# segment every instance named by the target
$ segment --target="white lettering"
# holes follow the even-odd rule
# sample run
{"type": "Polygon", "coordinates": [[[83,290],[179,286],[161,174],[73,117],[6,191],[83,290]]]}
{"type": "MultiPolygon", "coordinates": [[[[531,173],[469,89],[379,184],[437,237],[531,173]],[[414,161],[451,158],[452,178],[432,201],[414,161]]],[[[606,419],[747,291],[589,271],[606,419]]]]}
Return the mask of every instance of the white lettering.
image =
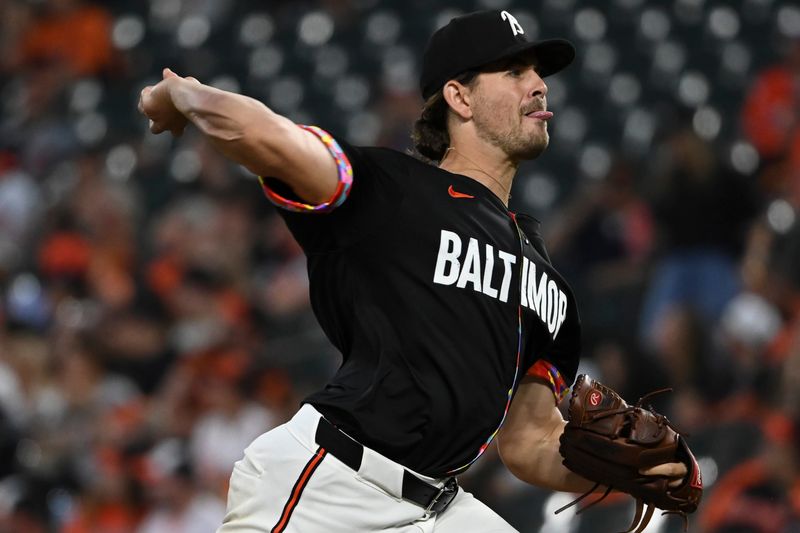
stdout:
{"type": "Polygon", "coordinates": [[[445,285],[451,285],[456,282],[459,276],[460,266],[459,258],[462,246],[461,240],[457,234],[446,230],[441,231],[440,243],[434,277],[434,283],[445,285]],[[450,269],[447,273],[448,265],[450,269]]]}
{"type": "Polygon", "coordinates": [[[501,14],[502,19],[508,21],[511,27],[514,37],[518,34],[524,34],[524,30],[521,26],[516,18],[507,11],[502,11],[501,14]]]}
{"type": "Polygon", "coordinates": [[[501,250],[498,252],[500,258],[504,264],[504,276],[501,284],[500,295],[499,297],[502,302],[507,302],[509,289],[512,275],[512,265],[516,263],[516,256],[507,252],[501,250]]]}
{"type": "Polygon", "coordinates": [[[531,299],[533,301],[534,309],[539,316],[546,322],[546,290],[548,279],[547,273],[543,272],[538,284],[536,284],[535,276],[533,280],[534,284],[533,290],[535,293],[531,299]]]}
{"type": "Polygon", "coordinates": [[[563,324],[566,317],[567,305],[567,300],[566,296],[563,291],[559,291],[558,314],[558,321],[553,336],[554,340],[563,324]]]}
{"type": "Polygon", "coordinates": [[[548,293],[547,302],[547,314],[542,318],[546,318],[547,327],[551,334],[554,334],[557,318],[557,307],[559,292],[560,292],[555,282],[551,279],[548,283],[547,289],[548,293]]]}
{"type": "Polygon", "coordinates": [[[494,250],[492,246],[487,243],[485,247],[486,251],[486,255],[484,271],[483,288],[483,293],[493,298],[497,298],[498,294],[497,289],[493,288],[491,284],[493,274],[494,260],[494,250]]]}
{"type": "MultiPolygon", "coordinates": [[[[471,284],[471,289],[503,302],[508,302],[517,256],[496,248],[489,244],[481,244],[476,238],[469,238],[465,249],[462,238],[454,232],[441,230],[439,247],[434,276],[434,283],[445,285],[455,285],[459,288],[465,288],[471,284]],[[498,262],[503,263],[503,273],[499,288],[492,285],[496,279],[495,268],[498,262]],[[481,257],[481,246],[485,251],[485,257],[481,257]]],[[[520,271],[520,304],[536,313],[554,339],[566,320],[569,303],[565,293],[560,289],[556,280],[549,277],[547,271],[540,271],[540,277],[537,281],[537,264],[523,255],[520,271]]]]}
{"type": "Polygon", "coordinates": [[[482,292],[481,284],[480,260],[478,243],[476,239],[470,237],[469,241],[463,267],[456,286],[460,288],[465,288],[467,283],[472,283],[473,289],[477,292],[482,292]]]}
{"type": "Polygon", "coordinates": [[[536,310],[534,298],[534,291],[536,284],[536,264],[530,260],[529,270],[525,290],[525,294],[528,304],[528,308],[536,310]]]}
{"type": "Polygon", "coordinates": [[[521,304],[525,307],[529,307],[528,299],[527,294],[528,277],[529,269],[531,263],[527,257],[523,257],[522,279],[521,282],[521,304]]]}
{"type": "Polygon", "coordinates": [[[528,307],[533,309],[540,318],[555,339],[566,317],[568,302],[565,294],[558,286],[554,279],[549,279],[547,272],[542,272],[541,279],[536,281],[536,264],[531,261],[529,266],[527,284],[524,288],[522,298],[528,302],[528,307]]]}

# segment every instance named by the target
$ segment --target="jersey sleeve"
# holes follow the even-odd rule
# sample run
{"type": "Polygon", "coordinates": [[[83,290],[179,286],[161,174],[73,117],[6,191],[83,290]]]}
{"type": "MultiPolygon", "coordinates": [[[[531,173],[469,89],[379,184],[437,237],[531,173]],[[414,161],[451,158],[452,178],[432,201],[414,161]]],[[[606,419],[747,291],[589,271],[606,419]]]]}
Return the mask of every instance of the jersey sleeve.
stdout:
{"type": "Polygon", "coordinates": [[[576,377],[581,350],[581,326],[576,304],[570,290],[569,296],[570,302],[568,314],[564,324],[556,339],[551,343],[545,354],[534,363],[527,371],[526,376],[538,378],[551,385],[556,404],[560,403],[567,394],[576,377]]]}
{"type": "Polygon", "coordinates": [[[379,232],[391,217],[403,196],[402,184],[407,168],[400,153],[385,149],[352,146],[324,130],[314,126],[300,126],[318,137],[325,145],[338,167],[339,181],[334,195],[322,204],[314,205],[306,203],[297,197],[286,184],[275,178],[263,177],[259,178],[264,193],[269,201],[279,208],[278,212],[285,221],[293,235],[306,253],[322,253],[344,248],[379,232]]]}

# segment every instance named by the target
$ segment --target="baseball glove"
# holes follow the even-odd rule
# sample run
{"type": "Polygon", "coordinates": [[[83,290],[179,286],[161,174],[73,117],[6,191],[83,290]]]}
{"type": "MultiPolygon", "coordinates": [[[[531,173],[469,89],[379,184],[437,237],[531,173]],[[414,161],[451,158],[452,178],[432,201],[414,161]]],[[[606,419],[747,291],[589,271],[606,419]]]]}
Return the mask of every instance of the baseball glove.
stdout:
{"type": "Polygon", "coordinates": [[[596,484],[592,489],[556,512],[560,512],[577,503],[602,485],[608,487],[604,494],[581,511],[599,502],[613,490],[625,492],[637,499],[636,513],[630,527],[624,533],[641,533],[649,522],[656,507],[663,510],[665,514],[678,514],[684,519],[684,530],[688,525],[687,514],[696,511],[702,495],[702,479],[699,467],[684,438],[663,415],[658,414],[651,406],[642,406],[645,400],[668,389],[653,392],[640,399],[635,406],[629,406],[617,393],[586,375],[579,375],[570,398],[568,422],[560,439],[560,452],[566,467],[596,484]],[[682,462],[687,466],[688,474],[679,487],[669,487],[671,479],[663,476],[643,476],[639,471],[665,463],[682,462]],[[645,503],[648,511],[643,513],[645,503]]]}

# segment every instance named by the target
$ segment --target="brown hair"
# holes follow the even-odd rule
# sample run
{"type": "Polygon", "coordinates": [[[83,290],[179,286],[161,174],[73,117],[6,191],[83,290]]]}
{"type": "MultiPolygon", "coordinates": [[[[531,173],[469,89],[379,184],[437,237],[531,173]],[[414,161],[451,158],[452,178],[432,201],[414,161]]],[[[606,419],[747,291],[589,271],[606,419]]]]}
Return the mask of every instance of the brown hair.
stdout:
{"type": "MultiPolygon", "coordinates": [[[[411,137],[416,153],[429,161],[437,163],[443,158],[450,143],[450,137],[447,125],[449,106],[443,95],[441,89],[427,99],[423,106],[420,118],[416,120],[412,128],[411,137]]],[[[464,85],[469,86],[473,83],[479,72],[470,70],[463,73],[452,79],[464,85]]]]}

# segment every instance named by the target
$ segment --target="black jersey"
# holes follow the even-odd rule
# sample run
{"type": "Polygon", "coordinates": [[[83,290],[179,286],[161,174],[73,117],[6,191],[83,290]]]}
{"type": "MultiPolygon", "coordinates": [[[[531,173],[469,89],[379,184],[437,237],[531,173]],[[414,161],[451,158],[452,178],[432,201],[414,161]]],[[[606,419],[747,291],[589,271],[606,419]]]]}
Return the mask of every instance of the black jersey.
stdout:
{"type": "Polygon", "coordinates": [[[569,384],[575,379],[580,348],[580,327],[575,302],[569,287],[552,266],[541,243],[535,218],[511,214],[498,197],[482,184],[466,176],[451,173],[390,149],[353,147],[340,142],[353,168],[353,183],[347,200],[327,215],[280,211],[307,256],[311,304],[323,330],[343,356],[342,366],[324,388],[305,399],[357,441],[414,470],[433,477],[462,471],[484,450],[504,419],[514,390],[530,366],[542,359],[554,365],[569,384]]]}

